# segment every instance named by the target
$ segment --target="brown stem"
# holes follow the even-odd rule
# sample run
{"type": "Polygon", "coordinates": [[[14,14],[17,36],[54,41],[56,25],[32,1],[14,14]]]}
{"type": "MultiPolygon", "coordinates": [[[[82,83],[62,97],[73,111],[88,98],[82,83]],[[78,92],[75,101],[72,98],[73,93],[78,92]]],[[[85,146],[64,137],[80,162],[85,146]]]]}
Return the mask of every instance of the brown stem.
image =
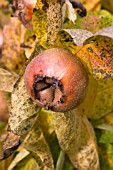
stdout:
{"type": "Polygon", "coordinates": [[[47,21],[48,25],[47,30],[47,40],[49,45],[54,45],[52,46],[56,45],[56,40],[58,32],[61,30],[62,24],[62,15],[61,8],[61,4],[60,0],[49,0],[48,5],[49,3],[49,8],[47,10],[47,21]]]}

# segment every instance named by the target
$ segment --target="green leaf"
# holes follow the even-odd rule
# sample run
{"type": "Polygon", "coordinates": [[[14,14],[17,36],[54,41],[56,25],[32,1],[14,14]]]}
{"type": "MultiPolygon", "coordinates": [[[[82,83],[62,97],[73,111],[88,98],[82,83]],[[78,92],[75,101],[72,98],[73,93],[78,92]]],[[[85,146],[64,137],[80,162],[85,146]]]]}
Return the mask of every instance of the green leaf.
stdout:
{"type": "Polygon", "coordinates": [[[107,170],[105,169],[113,170],[113,145],[111,144],[99,144],[99,150],[100,162],[100,166],[102,170],[107,170]]]}
{"type": "Polygon", "coordinates": [[[98,143],[110,143],[108,144],[113,143],[113,128],[112,130],[108,130],[96,129],[96,132],[98,143]]]}

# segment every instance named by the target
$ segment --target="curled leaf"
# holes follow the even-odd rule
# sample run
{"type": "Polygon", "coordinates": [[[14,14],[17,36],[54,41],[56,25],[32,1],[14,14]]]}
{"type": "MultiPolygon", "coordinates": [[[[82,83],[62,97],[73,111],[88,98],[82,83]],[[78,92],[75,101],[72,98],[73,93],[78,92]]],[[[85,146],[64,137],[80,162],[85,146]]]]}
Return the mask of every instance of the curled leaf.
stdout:
{"type": "Polygon", "coordinates": [[[99,35],[106,36],[112,38],[113,38],[113,26],[108,26],[110,27],[106,27],[100,30],[93,35],[99,35]]]}
{"type": "Polygon", "coordinates": [[[62,170],[64,165],[65,157],[65,153],[61,150],[58,158],[56,166],[56,170],[60,170],[61,169],[62,170]]]}
{"type": "Polygon", "coordinates": [[[80,29],[63,29],[70,34],[73,39],[73,41],[74,41],[76,45],[81,46],[82,46],[85,40],[93,36],[94,35],[90,32],[86,30],[80,29]]]}
{"type": "Polygon", "coordinates": [[[79,170],[86,170],[90,169],[97,170],[99,169],[99,161],[97,148],[95,136],[94,131],[91,125],[88,121],[86,117],[82,115],[78,112],[73,110],[73,111],[70,112],[53,114],[53,120],[55,128],[55,133],[56,131],[57,136],[60,146],[64,152],[68,155],[70,160],[74,166],[76,168],[79,170]]]}
{"type": "Polygon", "coordinates": [[[24,149],[20,150],[20,151],[13,160],[8,168],[8,170],[13,170],[20,161],[21,161],[30,154],[27,150],[24,149]]]}
{"type": "Polygon", "coordinates": [[[41,165],[39,165],[43,168],[42,169],[54,170],[53,160],[52,157],[49,146],[48,145],[45,139],[42,131],[38,125],[37,123],[36,123],[33,128],[29,133],[26,138],[23,144],[24,147],[29,151],[31,151],[35,157],[38,163],[38,161],[39,161],[41,165]]]}
{"type": "Polygon", "coordinates": [[[12,93],[11,108],[10,114],[9,117],[9,124],[8,122],[11,131],[16,134],[21,135],[25,134],[31,129],[37,118],[38,114],[38,113],[40,109],[38,106],[39,105],[34,104],[33,102],[28,95],[25,87],[23,75],[17,82],[12,93]]]}
{"type": "Polygon", "coordinates": [[[65,0],[65,2],[62,8],[63,17],[63,21],[66,17],[75,24],[76,20],[76,14],[73,7],[71,2],[69,0],[65,0]]]}
{"type": "MultiPolygon", "coordinates": [[[[8,124],[10,128],[8,129],[10,130],[15,134],[21,135],[25,135],[24,138],[29,131],[30,131],[34,124],[38,116],[39,110],[40,112],[40,107],[32,101],[32,100],[27,93],[24,81],[24,74],[23,76],[27,63],[26,64],[23,68],[23,69],[19,78],[15,84],[14,89],[12,93],[11,100],[11,108],[9,116],[9,120],[8,124]]],[[[42,48],[38,45],[40,44],[36,44],[35,50],[33,52],[29,60],[30,61],[31,59],[42,51],[42,48]]]]}

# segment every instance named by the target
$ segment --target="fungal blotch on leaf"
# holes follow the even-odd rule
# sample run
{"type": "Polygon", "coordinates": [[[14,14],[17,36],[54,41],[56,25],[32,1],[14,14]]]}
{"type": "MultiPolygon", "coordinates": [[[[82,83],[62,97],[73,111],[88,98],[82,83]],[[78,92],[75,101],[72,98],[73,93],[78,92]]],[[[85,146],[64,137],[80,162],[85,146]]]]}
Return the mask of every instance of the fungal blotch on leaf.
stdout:
{"type": "Polygon", "coordinates": [[[72,109],[80,104],[83,100],[85,96],[87,90],[88,82],[88,77],[84,67],[80,60],[74,55],[69,52],[68,51],[61,48],[53,48],[44,51],[35,57],[28,65],[25,72],[25,83],[28,93],[33,100],[38,104],[43,107],[47,110],[60,111],[67,111],[72,109]]]}

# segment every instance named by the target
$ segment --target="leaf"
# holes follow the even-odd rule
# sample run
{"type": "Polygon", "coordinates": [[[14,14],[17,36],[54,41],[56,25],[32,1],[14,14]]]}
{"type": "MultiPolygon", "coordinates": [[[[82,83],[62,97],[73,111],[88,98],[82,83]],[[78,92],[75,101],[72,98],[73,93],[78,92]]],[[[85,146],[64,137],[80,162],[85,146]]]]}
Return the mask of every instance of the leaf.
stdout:
{"type": "Polygon", "coordinates": [[[74,42],[75,42],[75,44],[79,46],[83,46],[85,39],[87,43],[87,39],[88,39],[94,36],[100,35],[105,36],[111,38],[113,38],[113,26],[109,26],[109,27],[104,28],[98,31],[94,34],[89,31],[82,29],[64,29],[64,31],[68,32],[71,37],[72,37],[74,42]]]}
{"type": "MultiPolygon", "coordinates": [[[[26,149],[26,156],[25,154],[25,153],[24,153],[20,151],[17,155],[13,160],[7,170],[16,170],[14,169],[19,170],[30,170],[28,169],[32,170],[36,170],[39,169],[39,166],[35,159],[33,158],[29,155],[27,157],[27,153],[29,153],[26,149]],[[24,155],[21,154],[23,153],[24,155]]],[[[24,151],[25,152],[25,148],[24,151]]]]}
{"type": "Polygon", "coordinates": [[[109,143],[109,144],[113,142],[113,128],[112,126],[112,130],[104,130],[100,129],[96,130],[97,140],[98,138],[98,143],[109,143]]]}
{"type": "Polygon", "coordinates": [[[64,21],[66,17],[75,24],[76,20],[76,14],[74,9],[70,1],[69,0],[65,0],[65,2],[62,8],[63,14],[63,21],[64,21]]]}
{"type": "Polygon", "coordinates": [[[113,59],[112,61],[113,54],[112,50],[113,46],[113,39],[110,38],[105,36],[97,35],[98,36],[94,36],[86,40],[84,43],[83,49],[81,49],[77,55],[87,66],[89,71],[95,78],[99,78],[100,79],[112,77],[113,73],[113,59]]]}
{"type": "Polygon", "coordinates": [[[28,131],[30,131],[38,116],[38,113],[40,109],[38,105],[34,103],[33,103],[32,99],[30,99],[29,95],[27,93],[24,81],[24,77],[22,76],[17,82],[12,93],[11,107],[11,111],[10,112],[8,125],[9,125],[11,131],[16,134],[19,135],[24,135],[28,133],[28,131]]]}
{"type": "Polygon", "coordinates": [[[25,138],[27,133],[30,131],[34,124],[38,116],[38,114],[40,111],[40,107],[35,103],[33,101],[29,96],[27,93],[27,92],[24,81],[24,74],[26,67],[27,64],[32,60],[34,56],[38,55],[43,49],[38,45],[40,44],[36,44],[35,50],[33,52],[30,57],[29,61],[27,61],[23,68],[21,74],[20,72],[20,76],[17,81],[14,87],[11,98],[11,108],[9,116],[9,120],[8,124],[10,128],[9,128],[14,134],[23,135],[24,139],[25,138]]]}
{"type": "Polygon", "coordinates": [[[112,38],[113,38],[113,26],[109,26],[109,27],[104,28],[95,33],[95,35],[101,35],[106,36],[112,38]]]}
{"type": "Polygon", "coordinates": [[[30,169],[31,170],[35,170],[39,169],[39,167],[38,163],[35,161],[36,160],[31,157],[30,159],[23,160],[19,166],[17,166],[17,169],[20,169],[20,166],[22,170],[26,170],[30,169]]]}
{"type": "Polygon", "coordinates": [[[88,118],[93,119],[98,119],[105,115],[109,113],[113,110],[113,92],[112,94],[113,88],[113,82],[112,78],[100,80],[96,80],[92,77],[90,75],[89,80],[89,85],[86,97],[85,100],[76,108],[78,109],[84,114],[88,116],[88,118]]]}
{"type": "Polygon", "coordinates": [[[54,131],[54,126],[52,120],[52,111],[49,110],[49,111],[43,109],[42,108],[38,117],[37,121],[39,125],[42,130],[47,141],[50,141],[50,134],[51,136],[54,131]]]}
{"type": "Polygon", "coordinates": [[[101,169],[104,170],[108,169],[111,170],[113,169],[113,145],[111,144],[99,144],[99,148],[100,162],[101,169]]]}
{"type": "Polygon", "coordinates": [[[101,120],[105,122],[107,124],[113,126],[113,110],[112,112],[108,114],[101,118],[101,120]]]}
{"type": "Polygon", "coordinates": [[[76,45],[73,40],[73,39],[68,32],[67,32],[63,30],[59,31],[59,32],[57,36],[57,40],[56,40],[59,47],[68,49],[69,50],[73,53],[74,53],[74,54],[80,50],[81,47],[76,46],[76,45]],[[79,50],[78,49],[79,47],[79,50]]]}
{"type": "Polygon", "coordinates": [[[84,169],[88,169],[90,166],[90,169],[95,169],[95,170],[99,169],[99,163],[98,154],[95,136],[94,131],[91,125],[85,116],[80,114],[80,112],[76,111],[72,110],[74,111],[69,111],[71,112],[53,114],[53,121],[55,128],[55,132],[56,132],[59,143],[60,146],[63,151],[68,155],[70,160],[74,167],[81,170],[84,169]]]}
{"type": "Polygon", "coordinates": [[[64,29],[64,31],[68,32],[71,36],[72,37],[74,42],[75,42],[75,44],[79,46],[83,46],[84,41],[89,38],[93,36],[94,35],[90,32],[86,30],[80,29],[64,29]]]}
{"type": "Polygon", "coordinates": [[[35,49],[31,55],[29,60],[23,68],[19,78],[16,83],[13,90],[11,98],[11,108],[9,116],[9,120],[8,124],[10,128],[10,132],[11,130],[13,133],[21,136],[22,135],[24,141],[24,139],[29,131],[30,131],[34,124],[37,119],[38,115],[38,114],[40,111],[40,107],[35,103],[33,101],[29,96],[27,93],[27,92],[24,81],[24,74],[26,66],[34,57],[34,56],[38,55],[41,51],[43,51],[42,47],[38,46],[40,45],[38,44],[37,43],[35,49]]]}
{"type": "Polygon", "coordinates": [[[18,75],[14,73],[8,71],[2,68],[0,68],[0,90],[3,91],[12,92],[13,90],[14,85],[17,79],[18,75]]]}
{"type": "Polygon", "coordinates": [[[91,65],[91,66],[93,70],[94,75],[100,78],[105,78],[112,77],[113,73],[112,69],[113,65],[112,57],[113,55],[112,49],[113,45],[113,39],[112,39],[108,37],[102,36],[98,36],[94,37],[93,36],[90,40],[89,38],[89,48],[87,45],[87,51],[88,49],[91,65]]]}
{"type": "Polygon", "coordinates": [[[13,160],[8,168],[8,170],[13,170],[16,165],[30,154],[29,153],[27,150],[23,149],[21,150],[20,151],[13,160]]]}
{"type": "Polygon", "coordinates": [[[31,154],[32,152],[38,162],[40,162],[40,166],[44,169],[44,168],[46,169],[47,168],[49,170],[53,170],[54,168],[52,156],[48,145],[44,137],[43,133],[38,124],[39,123],[35,123],[34,127],[32,129],[27,136],[23,144],[25,148],[29,151],[31,151],[31,154]]]}
{"type": "Polygon", "coordinates": [[[8,157],[19,147],[20,143],[20,136],[18,136],[12,133],[13,132],[8,132],[8,134],[5,139],[3,145],[3,149],[1,159],[0,157],[1,160],[7,158],[8,157]]]}
{"type": "Polygon", "coordinates": [[[72,164],[69,159],[67,155],[66,155],[65,159],[64,166],[63,165],[64,170],[75,170],[74,166],[72,164]]]}
{"type": "Polygon", "coordinates": [[[105,123],[98,125],[94,126],[99,129],[107,130],[112,131],[113,130],[113,126],[108,124],[103,124],[105,123]]]}
{"type": "Polygon", "coordinates": [[[96,128],[109,131],[113,131],[113,112],[106,114],[102,117],[101,118],[96,120],[92,120],[93,126],[96,128]]]}
{"type": "Polygon", "coordinates": [[[64,165],[65,157],[65,153],[61,150],[58,158],[56,166],[56,170],[62,170],[64,165]]]}

